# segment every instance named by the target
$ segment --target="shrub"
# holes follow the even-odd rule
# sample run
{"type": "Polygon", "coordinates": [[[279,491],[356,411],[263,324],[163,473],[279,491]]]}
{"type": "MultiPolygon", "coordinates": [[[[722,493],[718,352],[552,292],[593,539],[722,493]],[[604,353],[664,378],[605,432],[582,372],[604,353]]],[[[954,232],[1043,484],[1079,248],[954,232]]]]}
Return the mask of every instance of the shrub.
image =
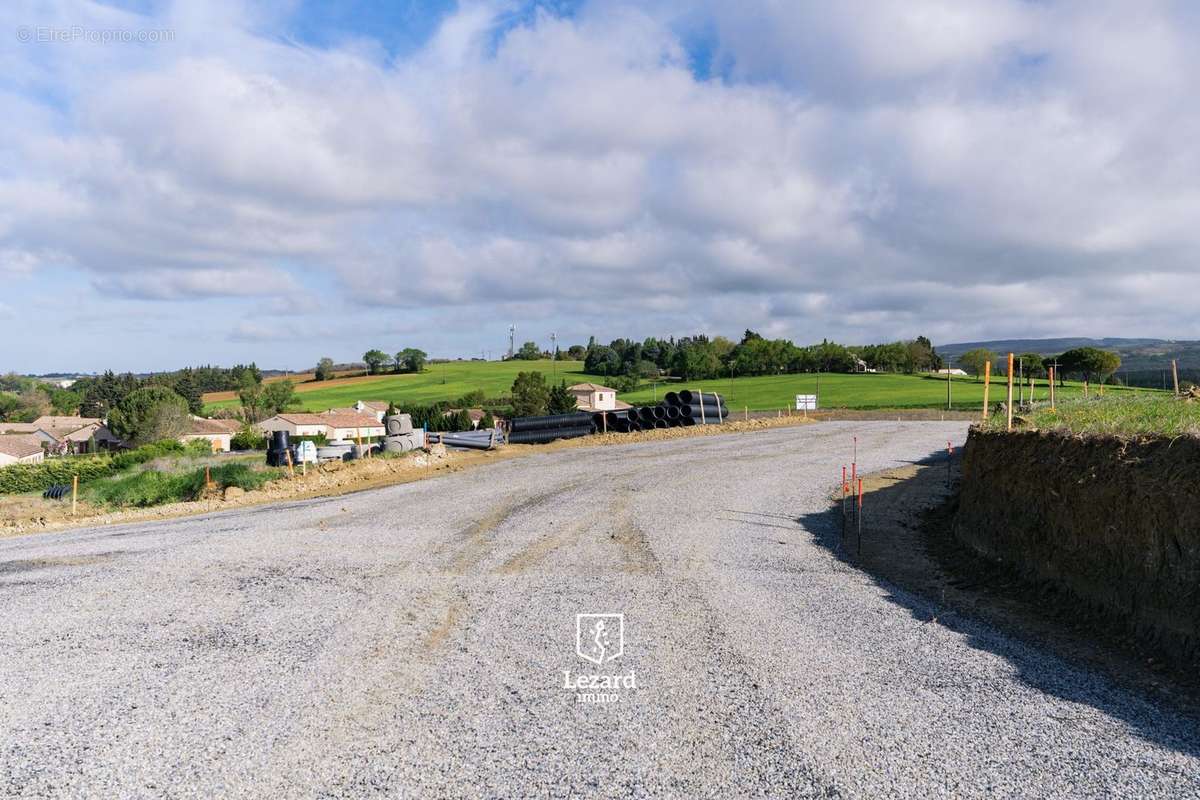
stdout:
{"type": "MultiPolygon", "coordinates": [[[[205,489],[206,469],[201,468],[182,473],[172,473],[148,470],[98,482],[88,488],[88,496],[95,502],[120,507],[132,506],[143,507],[197,499],[205,489]]],[[[235,463],[211,468],[210,473],[214,485],[219,489],[234,486],[247,490],[256,489],[281,475],[281,470],[256,470],[245,464],[235,463]]]]}
{"type": "Polygon", "coordinates": [[[38,464],[15,464],[0,469],[0,493],[9,494],[42,491],[55,484],[71,484],[73,476],[78,475],[82,483],[112,473],[111,459],[107,456],[89,457],[54,458],[38,464]]]}
{"type": "Polygon", "coordinates": [[[266,450],[267,438],[248,424],[242,427],[238,432],[231,437],[231,449],[236,450],[266,450]]]}
{"type": "Polygon", "coordinates": [[[53,485],[71,483],[73,476],[78,475],[82,484],[160,457],[185,452],[184,446],[175,440],[164,440],[110,456],[69,457],[53,459],[37,464],[16,464],[0,469],[0,494],[5,494],[43,491],[53,485]]]}

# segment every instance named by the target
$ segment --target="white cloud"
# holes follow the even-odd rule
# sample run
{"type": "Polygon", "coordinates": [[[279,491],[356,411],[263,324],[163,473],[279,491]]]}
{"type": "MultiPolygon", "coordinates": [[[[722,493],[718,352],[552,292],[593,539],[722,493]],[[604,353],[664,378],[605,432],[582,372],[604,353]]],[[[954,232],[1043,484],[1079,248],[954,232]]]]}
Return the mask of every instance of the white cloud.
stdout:
{"type": "MultiPolygon", "coordinates": [[[[176,29],[176,43],[148,48],[100,46],[19,49],[2,57],[20,91],[0,96],[0,113],[19,122],[0,131],[0,273],[29,276],[62,264],[88,273],[103,292],[154,301],[282,294],[299,314],[321,313],[293,276],[303,271],[323,285],[322,304],[441,309],[475,327],[525,315],[568,336],[689,333],[689,326],[731,334],[749,325],[805,339],[829,335],[858,340],[929,332],[945,337],[1053,333],[1200,335],[1179,290],[1192,282],[1200,212],[1200,111],[1192,101],[1200,68],[1197,15],[1165,4],[1038,4],[1001,0],[886,2],[872,8],[799,3],[628,4],[596,0],[570,20],[539,12],[530,23],[497,34],[498,5],[465,4],[423,49],[392,63],[362,43],[317,50],[267,36],[275,12],[233,3],[172,6],[155,20],[123,15],[119,24],[176,29]],[[698,27],[710,31],[718,79],[693,76],[687,40],[698,27]],[[1145,321],[1152,308],[1173,325],[1145,321]]],[[[55,20],[124,13],[66,3],[55,20]]],[[[278,326],[234,331],[236,341],[278,340],[278,326]]],[[[15,25],[47,11],[24,9],[4,17],[15,25]]]]}

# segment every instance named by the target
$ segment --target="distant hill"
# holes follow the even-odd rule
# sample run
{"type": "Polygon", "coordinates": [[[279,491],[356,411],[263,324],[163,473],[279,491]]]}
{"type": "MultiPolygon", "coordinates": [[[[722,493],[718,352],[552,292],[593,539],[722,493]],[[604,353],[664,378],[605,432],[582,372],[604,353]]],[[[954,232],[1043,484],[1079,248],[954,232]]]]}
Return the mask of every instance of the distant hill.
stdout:
{"type": "Polygon", "coordinates": [[[998,353],[1014,353],[1035,352],[1046,356],[1059,354],[1070,349],[1090,346],[1119,353],[1123,364],[1116,376],[1120,381],[1131,385],[1164,388],[1169,385],[1171,360],[1177,359],[1182,380],[1200,383],[1200,341],[1141,338],[1108,338],[1066,337],[1043,339],[1017,339],[945,344],[936,346],[938,353],[952,360],[971,349],[985,348],[998,353]]]}

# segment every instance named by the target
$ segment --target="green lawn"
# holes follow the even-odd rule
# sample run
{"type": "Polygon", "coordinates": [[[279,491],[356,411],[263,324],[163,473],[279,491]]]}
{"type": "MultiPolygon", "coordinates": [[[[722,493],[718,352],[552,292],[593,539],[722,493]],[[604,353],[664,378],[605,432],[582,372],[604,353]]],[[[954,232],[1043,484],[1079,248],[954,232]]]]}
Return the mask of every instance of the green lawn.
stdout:
{"type": "MultiPolygon", "coordinates": [[[[650,404],[671,389],[688,388],[723,394],[732,410],[772,410],[794,406],[794,395],[819,393],[821,408],[879,409],[884,408],[946,408],[946,380],[942,378],[888,374],[795,374],[688,382],[676,381],[662,382],[619,397],[632,404],[650,404]]],[[[454,399],[479,388],[489,397],[507,396],[518,371],[535,369],[546,373],[548,380],[565,379],[568,384],[589,381],[604,383],[603,377],[583,374],[581,361],[501,362],[452,362],[432,365],[421,374],[386,375],[333,385],[308,382],[297,387],[302,409],[312,411],[349,406],[357,400],[386,400],[401,406],[454,399]]],[[[952,382],[953,408],[972,410],[981,408],[983,382],[959,377],[952,382]]],[[[990,399],[994,404],[1004,400],[1004,384],[993,381],[990,399]]],[[[1065,400],[1081,393],[1081,384],[1070,383],[1058,393],[1065,400]]],[[[1105,387],[1106,394],[1133,394],[1133,390],[1105,387]]],[[[235,399],[208,404],[209,409],[238,404],[235,399]]],[[[1045,398],[1047,390],[1044,379],[1036,388],[1036,398],[1045,398]]],[[[1138,390],[1148,394],[1155,390],[1138,390]]]]}
{"type": "MultiPolygon", "coordinates": [[[[673,383],[620,396],[623,400],[633,403],[649,403],[671,388],[689,388],[723,394],[732,410],[767,410],[794,407],[795,394],[818,394],[820,408],[878,409],[889,408],[947,408],[947,382],[945,378],[892,374],[822,374],[768,376],[673,383]]],[[[970,378],[957,378],[952,381],[951,394],[953,408],[960,410],[981,410],[984,383],[970,378]]],[[[997,403],[1005,399],[1005,384],[993,381],[988,402],[997,403]]],[[[1058,397],[1068,398],[1082,394],[1082,384],[1069,383],[1058,391],[1058,397]]],[[[1047,386],[1043,379],[1035,388],[1035,398],[1046,398],[1047,386]]],[[[1133,394],[1133,390],[1106,387],[1105,393],[1133,394]]]]}

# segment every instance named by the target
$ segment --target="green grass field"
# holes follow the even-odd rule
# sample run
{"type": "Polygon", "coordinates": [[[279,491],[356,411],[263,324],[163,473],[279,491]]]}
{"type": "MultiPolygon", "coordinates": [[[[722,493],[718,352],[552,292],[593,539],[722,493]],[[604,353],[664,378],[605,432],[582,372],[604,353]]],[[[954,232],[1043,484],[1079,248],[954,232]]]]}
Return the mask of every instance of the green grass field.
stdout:
{"type": "MultiPolygon", "coordinates": [[[[661,382],[619,397],[632,404],[650,404],[671,389],[691,388],[723,394],[732,410],[765,411],[794,406],[794,395],[819,393],[821,408],[877,409],[946,408],[946,380],[942,378],[891,374],[822,374],[781,375],[685,382],[679,381],[661,382]]],[[[589,381],[604,383],[604,378],[583,374],[581,361],[501,362],[452,362],[432,365],[423,373],[359,378],[329,383],[306,383],[297,385],[302,410],[315,411],[348,406],[360,399],[393,401],[400,407],[444,400],[451,401],[479,388],[489,397],[507,396],[517,372],[534,369],[546,373],[548,380],[566,380],[568,384],[589,381]]],[[[952,381],[953,408],[969,410],[980,409],[984,384],[971,378],[957,378],[952,381]]],[[[1081,395],[1082,385],[1069,382],[1057,395],[1064,400],[1081,395]]],[[[1004,384],[993,380],[990,401],[996,404],[1004,399],[1004,384]]],[[[1036,399],[1045,399],[1048,387],[1043,379],[1034,390],[1036,399]]],[[[1105,394],[1132,395],[1134,390],[1106,386],[1105,394]]],[[[236,399],[207,404],[208,409],[237,405],[236,399]]],[[[1154,390],[1136,390],[1144,394],[1159,394],[1154,390]]]]}
{"type": "MultiPolygon", "coordinates": [[[[1117,395],[1106,392],[1105,397],[1074,398],[1057,404],[1053,411],[1044,405],[1022,415],[1028,426],[1044,430],[1051,430],[1077,434],[1107,434],[1123,436],[1154,435],[1171,436],[1200,435],[1200,403],[1178,400],[1167,393],[1141,394],[1124,393],[1117,395]]],[[[986,423],[992,430],[1004,430],[1008,424],[1006,416],[995,414],[986,423]]]]}

